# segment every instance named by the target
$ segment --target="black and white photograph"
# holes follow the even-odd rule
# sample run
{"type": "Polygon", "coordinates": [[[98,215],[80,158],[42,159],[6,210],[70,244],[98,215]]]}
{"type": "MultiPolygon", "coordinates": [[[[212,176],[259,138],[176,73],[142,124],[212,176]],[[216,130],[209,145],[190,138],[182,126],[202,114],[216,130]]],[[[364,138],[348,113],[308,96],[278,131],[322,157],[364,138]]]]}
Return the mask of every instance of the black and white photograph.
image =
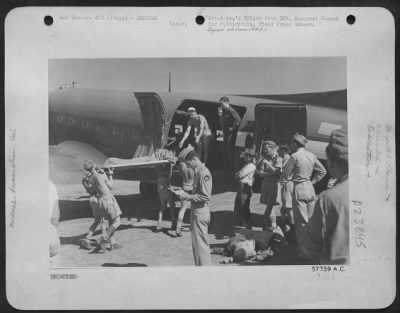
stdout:
{"type": "Polygon", "coordinates": [[[51,265],[56,267],[137,266],[181,266],[339,264],[349,264],[349,217],[346,57],[310,58],[213,58],[49,60],[49,174],[55,201],[52,205],[52,219],[50,249],[51,265]]]}
{"type": "Polygon", "coordinates": [[[10,306],[22,310],[91,310],[220,309],[231,310],[272,309],[376,309],[388,307],[396,296],[396,234],[395,57],[395,30],[392,13],[384,8],[350,7],[22,7],[11,10],[5,20],[5,218],[6,296],[10,306]]]}

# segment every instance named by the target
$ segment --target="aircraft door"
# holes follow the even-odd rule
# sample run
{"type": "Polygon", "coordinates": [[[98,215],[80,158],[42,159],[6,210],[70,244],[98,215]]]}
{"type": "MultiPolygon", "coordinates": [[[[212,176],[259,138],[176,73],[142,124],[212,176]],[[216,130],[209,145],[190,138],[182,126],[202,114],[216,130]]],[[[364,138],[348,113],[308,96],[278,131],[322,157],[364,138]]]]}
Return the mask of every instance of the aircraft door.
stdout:
{"type": "Polygon", "coordinates": [[[307,126],[306,105],[276,104],[257,104],[255,111],[255,121],[254,144],[257,152],[260,151],[261,142],[265,140],[271,140],[275,142],[279,145],[286,144],[286,145],[290,144],[293,134],[297,132],[306,136],[307,126]]]}
{"type": "Polygon", "coordinates": [[[168,128],[164,106],[160,97],[154,93],[134,93],[139,105],[141,111],[143,122],[143,130],[142,137],[134,156],[135,157],[147,156],[152,154],[156,150],[164,147],[166,139],[166,135],[165,133],[168,128]]]}

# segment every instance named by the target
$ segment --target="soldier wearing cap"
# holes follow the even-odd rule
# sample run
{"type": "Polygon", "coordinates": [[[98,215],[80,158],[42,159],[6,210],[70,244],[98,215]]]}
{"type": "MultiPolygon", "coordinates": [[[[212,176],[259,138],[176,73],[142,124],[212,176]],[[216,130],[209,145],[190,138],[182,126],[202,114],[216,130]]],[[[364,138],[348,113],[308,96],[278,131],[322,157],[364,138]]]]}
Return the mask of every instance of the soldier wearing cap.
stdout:
{"type": "Polygon", "coordinates": [[[347,135],[345,131],[341,130],[334,130],[331,135],[329,144],[326,149],[327,163],[329,172],[336,180],[335,185],[329,189],[320,194],[316,203],[313,215],[311,217],[307,226],[309,236],[312,242],[318,246],[318,252],[321,264],[345,264],[349,262],[349,193],[348,170],[348,150],[347,135]]]}
{"type": "Polygon", "coordinates": [[[233,158],[234,148],[236,137],[237,131],[241,123],[241,119],[239,115],[235,109],[230,105],[228,97],[224,96],[219,99],[220,105],[218,108],[218,112],[219,122],[223,132],[224,154],[225,163],[228,167],[233,168],[233,158]]]}
{"type": "Polygon", "coordinates": [[[195,107],[189,107],[188,112],[189,118],[187,122],[187,127],[183,137],[179,144],[179,147],[182,148],[185,142],[189,136],[192,126],[194,128],[194,132],[196,148],[198,154],[203,162],[207,165],[208,157],[208,150],[209,144],[212,138],[212,134],[210,129],[206,118],[201,114],[197,114],[195,107]],[[202,155],[204,151],[204,156],[202,155]]]}
{"type": "Polygon", "coordinates": [[[178,194],[178,197],[182,200],[191,200],[191,223],[192,247],[195,264],[197,266],[204,266],[211,265],[211,258],[208,237],[208,228],[210,221],[210,210],[208,204],[211,198],[212,186],[212,177],[210,172],[201,161],[198,155],[195,151],[191,151],[186,156],[186,162],[188,166],[193,169],[195,173],[193,185],[193,194],[189,194],[185,192],[178,194]]]}
{"type": "Polygon", "coordinates": [[[312,246],[304,244],[307,240],[306,226],[310,217],[312,216],[316,199],[314,185],[318,182],[326,175],[326,171],[324,167],[313,153],[309,152],[305,148],[307,141],[306,137],[298,133],[293,136],[291,147],[293,152],[283,169],[282,176],[282,180],[287,180],[292,179],[293,183],[292,205],[298,249],[300,258],[309,258],[314,256],[315,250],[312,246]],[[313,171],[316,174],[313,176],[313,171]]]}

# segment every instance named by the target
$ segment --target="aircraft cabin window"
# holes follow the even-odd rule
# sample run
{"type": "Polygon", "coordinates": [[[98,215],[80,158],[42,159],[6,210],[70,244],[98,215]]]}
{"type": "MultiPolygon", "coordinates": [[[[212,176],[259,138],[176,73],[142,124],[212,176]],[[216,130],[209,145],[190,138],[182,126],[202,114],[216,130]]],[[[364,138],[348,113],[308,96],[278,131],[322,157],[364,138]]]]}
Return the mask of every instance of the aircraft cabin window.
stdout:
{"type": "Polygon", "coordinates": [[[88,129],[89,127],[89,121],[87,120],[82,120],[81,124],[83,128],[88,129]]]}
{"type": "Polygon", "coordinates": [[[97,131],[102,133],[106,133],[106,129],[105,124],[100,122],[97,127],[96,129],[97,131]]]}
{"type": "Polygon", "coordinates": [[[57,122],[62,123],[63,123],[64,119],[64,116],[59,114],[58,116],[57,114],[57,122]]]}
{"type": "Polygon", "coordinates": [[[76,124],[76,120],[74,118],[70,117],[68,123],[70,125],[75,125],[76,124]]]}

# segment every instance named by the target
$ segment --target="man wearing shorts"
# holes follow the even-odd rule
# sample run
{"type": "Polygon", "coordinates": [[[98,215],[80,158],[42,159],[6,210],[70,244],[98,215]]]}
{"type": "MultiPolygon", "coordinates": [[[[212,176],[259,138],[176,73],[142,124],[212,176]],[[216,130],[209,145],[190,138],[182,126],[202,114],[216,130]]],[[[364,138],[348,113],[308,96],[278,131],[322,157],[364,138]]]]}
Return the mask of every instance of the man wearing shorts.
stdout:
{"type": "MultiPolygon", "coordinates": [[[[189,194],[193,194],[193,188],[194,172],[192,168],[188,167],[185,161],[186,156],[189,152],[194,150],[192,146],[189,145],[181,151],[178,156],[177,166],[182,179],[182,187],[185,192],[189,194]]],[[[183,223],[184,216],[187,208],[190,204],[190,201],[186,200],[181,200],[181,207],[178,213],[177,223],[176,230],[176,236],[182,236],[181,231],[183,223]]]]}
{"type": "Polygon", "coordinates": [[[110,245],[110,249],[114,249],[114,239],[113,237],[115,232],[120,225],[120,216],[122,213],[118,204],[115,198],[111,193],[112,183],[113,170],[109,169],[107,174],[96,171],[96,167],[93,162],[94,161],[85,161],[84,166],[85,170],[91,173],[91,181],[95,190],[96,190],[98,197],[98,204],[101,211],[105,219],[107,219],[109,223],[109,226],[104,236],[102,236],[98,242],[99,247],[101,252],[106,251],[106,244],[109,243],[110,245]]]}
{"type": "Polygon", "coordinates": [[[90,195],[89,200],[89,206],[92,211],[92,215],[94,219],[85,238],[84,238],[79,241],[80,247],[89,250],[93,248],[92,243],[93,236],[96,229],[101,224],[102,235],[104,236],[106,230],[102,212],[99,207],[97,193],[91,181],[92,174],[86,171],[86,174],[82,180],[82,183],[87,193],[90,195]]]}

